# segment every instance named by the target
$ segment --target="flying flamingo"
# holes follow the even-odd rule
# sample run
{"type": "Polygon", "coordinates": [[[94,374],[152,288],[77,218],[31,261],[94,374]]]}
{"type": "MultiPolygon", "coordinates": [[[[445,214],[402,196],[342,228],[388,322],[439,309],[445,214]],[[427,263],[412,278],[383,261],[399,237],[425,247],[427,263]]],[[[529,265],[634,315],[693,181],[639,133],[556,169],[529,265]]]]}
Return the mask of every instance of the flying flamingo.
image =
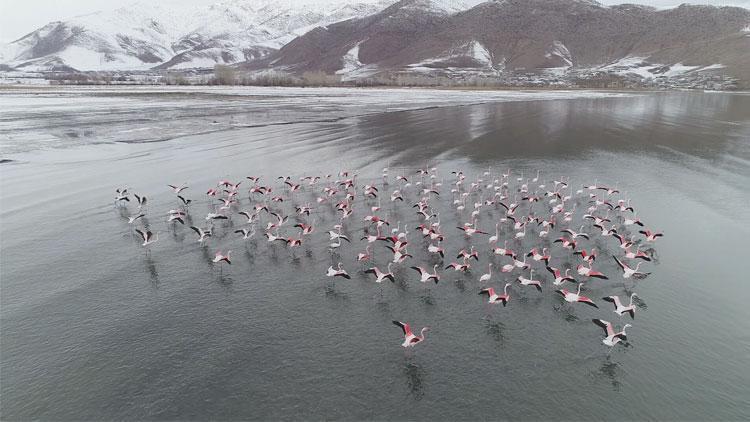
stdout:
{"type": "Polygon", "coordinates": [[[653,232],[650,230],[646,230],[644,231],[639,231],[639,233],[644,234],[642,235],[646,236],[646,241],[650,242],[654,242],[658,237],[664,237],[663,233],[657,232],[653,232]]]}
{"type": "Polygon", "coordinates": [[[212,262],[216,263],[225,262],[231,265],[231,250],[224,254],[220,251],[217,251],[214,258],[213,258],[212,262]]]}
{"type": "Polygon", "coordinates": [[[517,280],[521,285],[526,286],[533,286],[540,292],[542,291],[541,282],[538,280],[533,280],[533,275],[534,271],[530,269],[530,276],[528,279],[521,276],[518,277],[517,280]]]}
{"type": "Polygon", "coordinates": [[[565,273],[563,276],[558,268],[546,266],[547,270],[555,277],[553,284],[557,286],[561,285],[567,281],[572,282],[576,282],[576,280],[568,275],[570,268],[566,269],[565,273]]]}
{"type": "Polygon", "coordinates": [[[627,279],[631,277],[638,279],[642,279],[647,277],[650,273],[639,272],[639,266],[644,262],[638,262],[634,269],[630,267],[626,264],[621,261],[615,256],[613,256],[614,259],[621,268],[623,272],[623,278],[627,279]]]}
{"type": "Polygon", "coordinates": [[[597,271],[593,270],[590,263],[588,267],[580,264],[577,267],[577,273],[584,276],[589,277],[593,277],[603,279],[608,279],[608,277],[602,273],[597,271]]]}
{"type": "Polygon", "coordinates": [[[197,233],[199,237],[198,242],[202,243],[207,237],[211,237],[212,233],[211,230],[206,229],[206,230],[194,226],[190,226],[191,229],[197,233]]]}
{"type": "Polygon", "coordinates": [[[158,233],[154,234],[150,231],[146,231],[145,233],[139,229],[134,230],[140,235],[143,240],[142,246],[146,247],[155,242],[158,241],[158,233]]]}
{"type": "Polygon", "coordinates": [[[368,261],[371,259],[372,255],[371,251],[371,247],[372,246],[368,245],[365,250],[364,252],[358,253],[356,260],[360,262],[364,261],[368,261]]]}
{"type": "Polygon", "coordinates": [[[343,263],[339,262],[336,270],[335,268],[334,270],[333,266],[329,266],[327,270],[326,276],[331,277],[342,277],[347,279],[351,279],[351,278],[347,272],[342,268],[342,264],[343,263]]]}
{"type": "Polygon", "coordinates": [[[618,296],[614,295],[602,298],[604,300],[613,303],[615,308],[614,312],[620,316],[628,312],[633,320],[636,307],[633,303],[633,298],[637,296],[637,293],[632,293],[630,297],[630,301],[629,305],[625,306],[622,304],[618,296]]]}
{"type": "Polygon", "coordinates": [[[172,189],[174,193],[178,194],[182,191],[188,188],[189,187],[185,184],[179,186],[171,185],[172,184],[168,185],[167,186],[172,189]]]}
{"type": "Polygon", "coordinates": [[[401,328],[403,332],[404,336],[404,341],[401,346],[405,348],[409,347],[413,347],[417,344],[425,340],[425,332],[429,331],[429,327],[424,327],[421,331],[419,336],[413,334],[409,325],[409,324],[394,320],[393,323],[401,328]]]}
{"type": "Polygon", "coordinates": [[[580,302],[598,308],[598,306],[589,298],[585,296],[580,295],[581,289],[584,283],[579,283],[577,292],[573,293],[564,288],[559,290],[554,290],[558,293],[561,294],[566,302],[571,303],[580,302]]]}
{"type": "Polygon", "coordinates": [[[497,295],[495,291],[492,287],[483,289],[478,294],[487,294],[488,298],[488,303],[496,304],[497,303],[502,303],[505,307],[510,299],[510,295],[507,292],[508,287],[512,284],[506,283],[504,287],[504,293],[501,295],[497,295]]]}
{"type": "Polygon", "coordinates": [[[365,273],[373,273],[376,277],[375,283],[380,283],[387,278],[392,282],[396,282],[391,270],[392,263],[389,263],[387,272],[383,272],[376,266],[369,269],[365,270],[365,273]]]}
{"type": "Polygon", "coordinates": [[[435,254],[439,254],[442,260],[443,257],[444,259],[444,250],[440,245],[440,241],[438,241],[438,245],[429,244],[428,248],[428,252],[435,254]]]}
{"type": "Polygon", "coordinates": [[[618,343],[622,341],[627,341],[625,329],[633,326],[629,324],[625,324],[621,332],[615,332],[612,323],[604,320],[598,319],[592,319],[593,322],[603,328],[606,336],[602,341],[606,345],[610,347],[614,346],[618,343]]]}
{"type": "Polygon", "coordinates": [[[410,268],[415,270],[420,273],[420,282],[425,283],[430,280],[433,280],[436,285],[439,282],[440,276],[438,275],[436,270],[438,265],[436,263],[433,267],[433,272],[431,273],[427,271],[427,270],[423,268],[418,266],[414,266],[410,267],[410,268]]]}

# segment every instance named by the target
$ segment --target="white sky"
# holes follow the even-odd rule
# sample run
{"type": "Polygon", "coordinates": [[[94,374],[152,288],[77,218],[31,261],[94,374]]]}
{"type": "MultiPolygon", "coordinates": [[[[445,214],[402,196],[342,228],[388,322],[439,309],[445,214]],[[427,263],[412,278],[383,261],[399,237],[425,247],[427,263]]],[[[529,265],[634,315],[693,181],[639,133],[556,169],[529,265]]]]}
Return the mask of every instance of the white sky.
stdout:
{"type": "MultiPolygon", "coordinates": [[[[10,42],[52,21],[61,20],[74,16],[95,12],[101,10],[111,10],[134,2],[134,0],[0,0],[0,42],[10,42]]],[[[721,5],[729,5],[750,8],[750,0],[599,0],[603,4],[635,3],[646,4],[662,8],[675,6],[681,3],[691,3],[721,5]]],[[[152,0],[164,4],[205,5],[219,2],[219,0],[152,0]]]]}

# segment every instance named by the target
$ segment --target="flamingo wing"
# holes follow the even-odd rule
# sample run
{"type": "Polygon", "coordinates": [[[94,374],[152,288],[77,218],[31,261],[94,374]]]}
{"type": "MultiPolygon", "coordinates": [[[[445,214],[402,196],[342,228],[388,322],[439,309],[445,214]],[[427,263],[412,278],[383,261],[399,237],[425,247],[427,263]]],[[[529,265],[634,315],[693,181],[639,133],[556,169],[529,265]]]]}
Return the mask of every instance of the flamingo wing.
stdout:
{"type": "Polygon", "coordinates": [[[408,337],[409,336],[413,335],[409,325],[408,323],[404,323],[396,320],[392,320],[393,324],[399,326],[402,330],[404,335],[408,337]]]}
{"type": "Polygon", "coordinates": [[[613,257],[616,262],[621,268],[623,270],[625,270],[627,266],[623,263],[615,256],[613,254],[613,257]]]}
{"type": "Polygon", "coordinates": [[[614,332],[613,327],[611,323],[607,321],[599,319],[592,319],[592,323],[593,322],[597,325],[603,328],[605,331],[606,336],[610,336],[614,335],[614,332]]]}

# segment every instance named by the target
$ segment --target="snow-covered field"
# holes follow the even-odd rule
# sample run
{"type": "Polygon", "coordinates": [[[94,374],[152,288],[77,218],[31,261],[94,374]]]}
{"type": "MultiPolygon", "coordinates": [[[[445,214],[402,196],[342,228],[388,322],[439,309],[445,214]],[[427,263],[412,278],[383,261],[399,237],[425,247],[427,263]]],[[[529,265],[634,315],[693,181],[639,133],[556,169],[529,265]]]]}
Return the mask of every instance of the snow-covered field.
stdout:
{"type": "Polygon", "coordinates": [[[17,87],[0,89],[0,148],[4,158],[41,149],[70,147],[79,145],[124,142],[128,143],[161,141],[199,133],[207,133],[251,126],[342,120],[370,114],[426,108],[456,106],[492,102],[556,100],[629,96],[634,94],[588,91],[491,91],[412,89],[238,87],[130,87],[17,87]]]}

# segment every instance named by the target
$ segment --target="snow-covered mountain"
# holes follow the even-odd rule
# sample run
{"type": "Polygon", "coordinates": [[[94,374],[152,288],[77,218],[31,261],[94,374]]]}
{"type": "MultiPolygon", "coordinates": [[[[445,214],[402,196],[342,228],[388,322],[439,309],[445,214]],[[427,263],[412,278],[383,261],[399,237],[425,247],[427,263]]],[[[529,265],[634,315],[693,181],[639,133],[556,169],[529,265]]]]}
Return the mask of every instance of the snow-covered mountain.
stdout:
{"type": "Polygon", "coordinates": [[[252,71],[278,70],[297,74],[312,70],[338,75],[345,81],[373,77],[392,78],[400,75],[459,78],[478,76],[504,77],[515,74],[543,74],[548,80],[598,77],[602,73],[647,79],[678,78],[688,75],[726,75],[740,82],[740,87],[750,87],[750,10],[744,8],[685,5],[665,10],[630,4],[605,6],[593,0],[226,0],[204,7],[180,7],[138,3],[112,11],[95,13],[49,24],[9,44],[0,45],[0,68],[33,71],[60,69],[91,70],[125,70],[211,68],[217,63],[235,64],[252,71]]]}
{"type": "Polygon", "coordinates": [[[212,67],[215,63],[234,63],[262,57],[278,49],[296,37],[314,28],[357,17],[362,17],[378,12],[394,2],[393,0],[357,0],[346,2],[339,0],[231,0],[207,6],[190,8],[137,3],[111,11],[104,11],[51,23],[11,43],[0,45],[0,63],[21,70],[44,70],[72,68],[78,70],[140,70],[154,68],[212,67]]]}

